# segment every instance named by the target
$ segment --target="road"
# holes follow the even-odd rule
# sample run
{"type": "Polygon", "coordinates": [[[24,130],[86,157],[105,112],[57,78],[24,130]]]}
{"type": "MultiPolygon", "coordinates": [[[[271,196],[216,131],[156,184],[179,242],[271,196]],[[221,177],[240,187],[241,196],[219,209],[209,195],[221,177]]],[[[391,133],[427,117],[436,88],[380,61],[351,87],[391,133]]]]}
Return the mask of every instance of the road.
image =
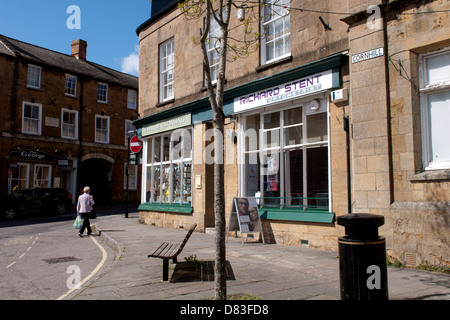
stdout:
{"type": "MultiPolygon", "coordinates": [[[[76,231],[72,226],[75,214],[71,213],[63,216],[44,217],[23,219],[14,221],[0,221],[0,300],[53,300],[65,298],[72,287],[81,281],[83,285],[87,285],[91,281],[114,263],[114,250],[101,241],[99,237],[87,237],[79,238],[76,231]]],[[[98,219],[107,219],[105,215],[98,219]]],[[[94,219],[91,224],[95,223],[94,219]]]]}

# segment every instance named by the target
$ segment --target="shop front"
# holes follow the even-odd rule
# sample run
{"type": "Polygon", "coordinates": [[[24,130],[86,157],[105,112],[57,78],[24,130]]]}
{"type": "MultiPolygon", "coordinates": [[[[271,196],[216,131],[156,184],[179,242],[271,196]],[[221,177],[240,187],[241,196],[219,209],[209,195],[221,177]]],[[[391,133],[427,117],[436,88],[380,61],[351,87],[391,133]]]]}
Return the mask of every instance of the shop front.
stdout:
{"type": "MultiPolygon", "coordinates": [[[[226,212],[230,212],[234,197],[257,198],[265,237],[278,243],[299,244],[310,234],[320,234],[322,227],[329,235],[329,227],[334,228],[335,213],[333,209],[333,182],[332,167],[333,145],[330,107],[334,107],[332,113],[343,112],[330,101],[330,92],[342,87],[342,69],[347,60],[346,55],[337,55],[226,90],[223,110],[226,117],[224,140],[224,157],[226,212]]],[[[159,226],[178,228],[196,222],[201,228],[214,227],[213,192],[214,171],[208,157],[211,153],[212,114],[206,97],[193,102],[160,112],[134,122],[140,137],[144,141],[142,203],[139,209],[146,223],[159,226]]],[[[339,156],[346,163],[345,152],[339,156]]],[[[345,187],[342,197],[347,198],[345,187]]]]}

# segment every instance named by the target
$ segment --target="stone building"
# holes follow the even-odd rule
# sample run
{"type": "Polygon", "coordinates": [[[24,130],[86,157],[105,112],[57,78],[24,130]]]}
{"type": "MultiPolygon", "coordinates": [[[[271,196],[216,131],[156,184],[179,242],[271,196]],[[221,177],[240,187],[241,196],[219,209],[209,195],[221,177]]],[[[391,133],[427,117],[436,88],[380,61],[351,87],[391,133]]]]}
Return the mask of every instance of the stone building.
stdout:
{"type": "MultiPolygon", "coordinates": [[[[138,118],[138,78],[94,63],[87,60],[87,43],[82,40],[74,40],[71,45],[71,55],[63,54],[0,35],[0,102],[1,144],[0,148],[1,164],[1,195],[4,196],[16,189],[39,187],[61,187],[67,189],[75,197],[86,184],[90,186],[98,204],[120,203],[125,201],[125,166],[127,159],[127,132],[131,130],[133,121],[138,118]]],[[[130,171],[130,201],[138,201],[138,166],[133,166],[130,171]]]]}
{"type": "MultiPolygon", "coordinates": [[[[273,1],[260,7],[258,28],[267,32],[258,49],[247,58],[228,63],[223,111],[226,116],[225,155],[225,188],[227,223],[233,211],[236,197],[258,198],[264,238],[268,242],[337,250],[337,238],[345,232],[336,222],[336,216],[352,213],[375,213],[385,215],[385,224],[379,231],[387,240],[388,255],[411,265],[421,264],[448,265],[450,261],[449,248],[450,149],[445,139],[449,127],[444,125],[450,117],[449,103],[450,31],[449,23],[450,5],[437,1],[273,1]]],[[[186,19],[177,7],[177,0],[155,6],[150,18],[137,29],[140,42],[140,119],[134,123],[144,144],[140,214],[148,224],[176,228],[196,223],[203,229],[214,227],[213,198],[213,167],[207,159],[211,152],[210,137],[212,115],[204,82],[201,49],[191,38],[198,37],[203,19],[186,19]]],[[[233,8],[232,27],[239,25],[237,8],[233,8]]],[[[210,46],[210,63],[214,75],[214,46],[210,46]]],[[[245,15],[250,14],[250,8],[244,8],[245,15]]]]}

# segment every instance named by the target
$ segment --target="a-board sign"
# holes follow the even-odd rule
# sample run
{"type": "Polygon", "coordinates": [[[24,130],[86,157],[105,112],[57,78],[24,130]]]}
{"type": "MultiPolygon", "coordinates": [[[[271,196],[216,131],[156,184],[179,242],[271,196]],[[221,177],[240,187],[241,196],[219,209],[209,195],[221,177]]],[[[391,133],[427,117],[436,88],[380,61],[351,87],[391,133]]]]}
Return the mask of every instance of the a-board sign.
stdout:
{"type": "MultiPolygon", "coordinates": [[[[264,244],[264,237],[263,235],[261,221],[257,203],[256,198],[246,197],[238,197],[233,199],[233,202],[228,225],[228,231],[240,231],[241,233],[242,243],[244,244],[242,235],[250,233],[260,233],[264,244]]],[[[228,232],[227,235],[228,238],[228,232]]]]}

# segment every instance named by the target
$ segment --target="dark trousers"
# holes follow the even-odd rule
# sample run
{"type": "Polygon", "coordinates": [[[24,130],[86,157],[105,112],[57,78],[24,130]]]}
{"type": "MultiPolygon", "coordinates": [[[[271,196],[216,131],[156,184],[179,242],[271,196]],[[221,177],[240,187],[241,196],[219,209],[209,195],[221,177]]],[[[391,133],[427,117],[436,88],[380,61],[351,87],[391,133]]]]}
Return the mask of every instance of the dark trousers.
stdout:
{"type": "Polygon", "coordinates": [[[83,234],[84,230],[87,229],[89,235],[90,233],[91,235],[92,231],[90,224],[90,213],[81,213],[81,218],[83,219],[83,223],[79,231],[80,234],[83,234]]]}

